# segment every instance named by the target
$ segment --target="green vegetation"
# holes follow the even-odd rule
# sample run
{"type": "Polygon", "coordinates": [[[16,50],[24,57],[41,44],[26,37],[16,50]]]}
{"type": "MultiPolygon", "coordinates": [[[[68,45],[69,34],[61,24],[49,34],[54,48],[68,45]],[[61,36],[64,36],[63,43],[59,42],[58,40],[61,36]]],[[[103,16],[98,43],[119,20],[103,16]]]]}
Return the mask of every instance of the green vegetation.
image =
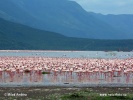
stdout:
{"type": "Polygon", "coordinates": [[[131,94],[126,95],[118,93],[113,92],[115,93],[101,93],[103,94],[87,91],[79,91],[79,92],[64,94],[65,95],[53,94],[48,96],[49,100],[133,100],[133,95],[131,94]]]}
{"type": "Polygon", "coordinates": [[[42,72],[42,74],[50,74],[50,72],[42,72]]]}
{"type": "Polygon", "coordinates": [[[8,98],[8,100],[18,100],[18,99],[23,100],[23,99],[26,100],[133,100],[133,95],[131,96],[132,95],[124,96],[99,96],[99,94],[92,93],[87,95],[80,94],[74,93],[69,94],[65,95],[60,96],[62,95],[55,93],[57,94],[52,94],[47,98],[46,98],[43,96],[38,96],[26,97],[22,99],[21,99],[21,97],[0,97],[1,100],[6,100],[8,98]]]}
{"type": "Polygon", "coordinates": [[[119,88],[115,87],[107,88],[94,87],[90,88],[84,88],[86,87],[81,88],[59,87],[45,86],[47,87],[1,87],[0,90],[0,100],[133,100],[133,89],[132,87],[128,88],[119,88]],[[15,94],[26,94],[26,96],[14,96],[8,95],[8,93],[15,94]],[[5,94],[6,92],[6,96],[5,94]]]}

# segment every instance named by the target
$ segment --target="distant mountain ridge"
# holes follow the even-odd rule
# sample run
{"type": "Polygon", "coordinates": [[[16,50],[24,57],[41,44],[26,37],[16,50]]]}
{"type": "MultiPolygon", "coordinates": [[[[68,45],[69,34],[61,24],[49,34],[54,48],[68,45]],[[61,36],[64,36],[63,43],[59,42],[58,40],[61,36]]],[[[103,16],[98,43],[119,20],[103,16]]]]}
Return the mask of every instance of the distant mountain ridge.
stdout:
{"type": "Polygon", "coordinates": [[[124,32],[127,33],[128,36],[131,37],[133,36],[133,15],[131,14],[123,14],[115,15],[111,14],[105,15],[100,14],[91,12],[88,13],[99,19],[109,24],[115,28],[124,32]]]}
{"type": "MultiPolygon", "coordinates": [[[[133,34],[132,31],[128,30],[131,28],[121,28],[116,27],[108,21],[102,20],[103,18],[104,20],[104,15],[102,19],[98,17],[93,14],[91,14],[86,11],[79,5],[76,2],[68,0],[1,0],[0,3],[0,17],[5,19],[11,21],[19,23],[30,26],[34,28],[51,31],[70,37],[88,38],[97,39],[131,39],[133,38],[133,34]]],[[[122,27],[126,24],[129,26],[131,26],[124,22],[122,27]]],[[[119,23],[117,23],[118,25],[119,27],[119,23]]]]}
{"type": "Polygon", "coordinates": [[[101,50],[105,51],[116,50],[133,50],[133,40],[107,40],[91,39],[79,38],[75,38],[67,37],[57,33],[46,31],[36,29],[23,25],[16,23],[11,22],[0,18],[0,50],[94,50],[98,51],[97,50],[101,51],[101,50]]]}

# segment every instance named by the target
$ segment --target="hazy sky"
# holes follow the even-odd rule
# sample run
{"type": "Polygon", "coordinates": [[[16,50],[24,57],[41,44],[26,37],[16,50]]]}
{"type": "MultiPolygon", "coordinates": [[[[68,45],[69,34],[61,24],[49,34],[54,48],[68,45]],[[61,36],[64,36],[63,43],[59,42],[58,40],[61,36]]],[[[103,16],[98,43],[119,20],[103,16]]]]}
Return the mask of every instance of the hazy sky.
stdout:
{"type": "Polygon", "coordinates": [[[86,10],[92,12],[100,13],[105,14],[133,14],[133,0],[72,0],[77,2],[86,10]]]}

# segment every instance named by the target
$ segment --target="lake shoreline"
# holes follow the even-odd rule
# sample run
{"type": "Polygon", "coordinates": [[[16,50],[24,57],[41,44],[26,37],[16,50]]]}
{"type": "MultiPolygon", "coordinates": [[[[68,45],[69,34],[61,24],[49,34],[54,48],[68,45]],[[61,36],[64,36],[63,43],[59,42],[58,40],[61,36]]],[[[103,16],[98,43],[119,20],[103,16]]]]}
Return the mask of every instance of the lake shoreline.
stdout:
{"type": "MultiPolygon", "coordinates": [[[[89,51],[87,52],[92,52],[92,50],[0,50],[0,52],[86,52],[89,51]]],[[[101,51],[97,50],[94,52],[133,52],[133,51],[101,51]]]]}
{"type": "MultiPolygon", "coordinates": [[[[80,88],[74,87],[73,88],[67,87],[54,87],[50,86],[52,87],[0,87],[0,96],[1,100],[4,100],[10,98],[10,100],[15,100],[13,99],[20,100],[18,99],[25,100],[34,99],[39,100],[37,99],[42,100],[52,100],[48,97],[54,96],[55,98],[60,96],[71,94],[80,93],[86,93],[90,94],[89,93],[93,95],[93,96],[104,95],[106,94],[107,95],[115,94],[120,95],[125,95],[132,94],[133,92],[133,87],[128,88],[126,87],[120,88],[122,87],[90,87],[92,88],[88,87],[84,87],[80,88]]],[[[51,99],[54,100],[56,99],[51,99]]],[[[90,100],[90,99],[86,99],[89,100],[90,100]]],[[[88,97],[89,98],[89,94],[88,97]]]]}
{"type": "Polygon", "coordinates": [[[25,87],[30,88],[28,87],[34,88],[38,88],[43,87],[41,88],[48,87],[55,87],[64,88],[62,87],[69,88],[89,88],[87,87],[91,88],[96,87],[100,87],[111,88],[118,87],[122,88],[127,87],[133,88],[133,84],[128,84],[116,83],[112,84],[114,83],[100,84],[71,84],[67,83],[61,84],[47,84],[49,85],[41,84],[36,83],[38,84],[15,84],[7,83],[9,84],[4,83],[2,84],[0,84],[0,88],[3,88],[1,87],[6,88],[4,87],[11,88],[11,87],[20,88],[24,87],[27,88],[25,87]]]}

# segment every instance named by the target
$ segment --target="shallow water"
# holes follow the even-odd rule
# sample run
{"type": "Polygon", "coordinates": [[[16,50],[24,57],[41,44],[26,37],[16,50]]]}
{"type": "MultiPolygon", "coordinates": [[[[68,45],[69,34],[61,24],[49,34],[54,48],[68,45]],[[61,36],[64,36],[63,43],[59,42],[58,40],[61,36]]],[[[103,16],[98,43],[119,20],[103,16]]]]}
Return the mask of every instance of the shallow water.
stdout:
{"type": "Polygon", "coordinates": [[[100,51],[0,51],[0,56],[20,56],[25,57],[30,56],[34,57],[35,56],[50,57],[63,57],[78,58],[132,58],[133,56],[133,52],[122,52],[112,51],[108,52],[100,51]]]}
{"type": "Polygon", "coordinates": [[[129,72],[131,73],[126,74],[122,73],[119,75],[118,74],[116,71],[112,77],[111,73],[102,73],[98,72],[88,73],[84,73],[66,72],[51,72],[51,74],[42,74],[41,72],[37,71],[33,71],[29,73],[19,72],[0,72],[0,85],[6,84],[13,85],[11,84],[16,84],[21,86],[22,84],[23,86],[30,85],[28,86],[36,85],[47,86],[51,84],[55,85],[62,84],[66,85],[71,84],[76,84],[80,85],[85,84],[113,84],[115,83],[120,84],[118,83],[127,84],[133,84],[133,78],[132,80],[133,73],[129,72]]]}
{"type": "MultiPolygon", "coordinates": [[[[21,85],[25,86],[30,85],[28,86],[37,85],[45,86],[50,85],[69,85],[74,84],[72,85],[93,84],[133,84],[133,78],[132,80],[133,74],[132,72],[126,73],[128,74],[121,73],[119,76],[117,72],[116,71],[113,75],[110,73],[103,73],[99,72],[95,73],[87,73],[83,72],[78,73],[74,72],[51,72],[51,74],[44,74],[44,76],[41,72],[37,71],[33,71],[29,73],[19,72],[10,72],[2,71],[4,72],[0,72],[0,86],[6,85],[9,86],[15,84],[15,86],[18,85],[22,86],[21,85]]],[[[110,52],[96,51],[58,51],[20,51],[22,52],[14,51],[0,51],[0,56],[10,56],[29,57],[34,57],[38,56],[45,57],[61,57],[80,58],[117,58],[121,59],[126,58],[132,58],[133,56],[133,52],[118,52],[114,51],[110,52]]]]}

